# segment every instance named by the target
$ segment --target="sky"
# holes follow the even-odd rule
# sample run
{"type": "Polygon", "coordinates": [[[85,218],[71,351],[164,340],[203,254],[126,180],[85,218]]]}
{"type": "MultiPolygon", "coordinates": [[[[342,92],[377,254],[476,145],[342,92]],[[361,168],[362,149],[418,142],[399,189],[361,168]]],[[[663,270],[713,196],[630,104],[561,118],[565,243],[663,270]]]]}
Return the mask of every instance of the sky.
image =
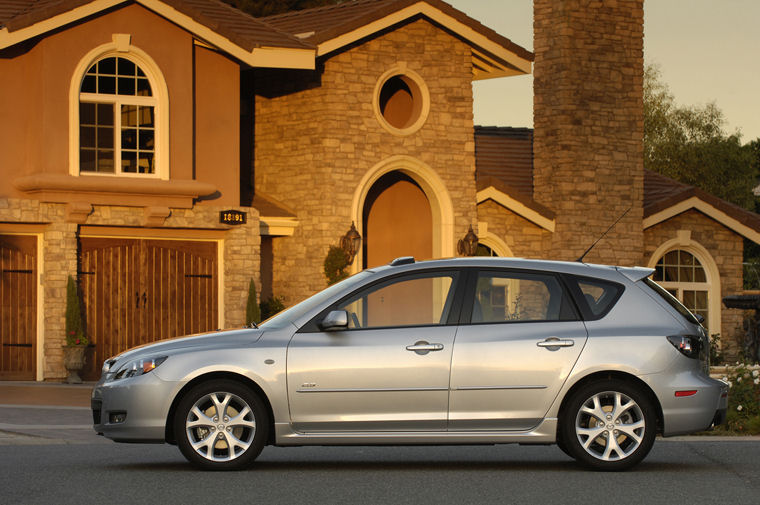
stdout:
{"type": "MultiPolygon", "coordinates": [[[[713,101],[722,110],[727,121],[725,129],[728,133],[741,132],[743,144],[760,137],[760,27],[760,0],[645,0],[644,53],[645,62],[658,64],[662,77],[679,105],[703,105],[713,101]]],[[[532,76],[519,76],[473,82],[475,124],[519,127],[532,125],[532,76]]],[[[445,0],[450,4],[526,49],[533,50],[532,17],[532,0],[445,0]]]]}

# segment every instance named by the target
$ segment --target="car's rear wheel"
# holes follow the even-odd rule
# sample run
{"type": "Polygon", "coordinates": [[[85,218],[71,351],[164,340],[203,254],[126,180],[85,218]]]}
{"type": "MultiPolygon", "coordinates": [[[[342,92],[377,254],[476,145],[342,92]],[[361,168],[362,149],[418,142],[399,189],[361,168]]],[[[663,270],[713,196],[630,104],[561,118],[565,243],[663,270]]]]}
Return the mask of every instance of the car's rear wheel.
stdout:
{"type": "Polygon", "coordinates": [[[581,463],[594,469],[614,471],[625,470],[639,463],[650,451],[656,435],[656,417],[654,407],[647,395],[642,392],[640,388],[623,381],[611,379],[587,384],[575,392],[568,400],[561,419],[561,435],[563,443],[569,454],[581,463]]]}
{"type": "Polygon", "coordinates": [[[267,413],[262,401],[253,391],[241,384],[230,380],[214,380],[197,385],[186,393],[179,402],[174,420],[174,428],[179,448],[184,456],[192,463],[201,468],[211,470],[232,470],[246,467],[259,455],[267,439],[268,424],[267,413]]]}

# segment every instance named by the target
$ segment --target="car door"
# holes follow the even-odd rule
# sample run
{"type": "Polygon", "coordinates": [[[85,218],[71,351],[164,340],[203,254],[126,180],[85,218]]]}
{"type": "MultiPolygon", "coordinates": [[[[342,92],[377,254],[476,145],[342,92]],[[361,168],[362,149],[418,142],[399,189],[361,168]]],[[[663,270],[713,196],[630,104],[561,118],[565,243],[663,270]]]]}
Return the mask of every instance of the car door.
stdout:
{"type": "Polygon", "coordinates": [[[536,426],[542,419],[557,395],[585,345],[587,333],[560,278],[552,274],[534,272],[482,270],[475,275],[465,296],[462,325],[457,334],[452,359],[449,430],[525,430],[536,426]]]}
{"type": "Polygon", "coordinates": [[[349,326],[335,331],[321,331],[317,325],[307,325],[292,338],[288,348],[287,376],[291,421],[295,430],[305,432],[433,431],[446,429],[450,365],[459,307],[455,302],[460,273],[453,271],[435,271],[397,276],[363,288],[325,310],[318,318],[333,310],[343,310],[348,314],[349,326]]]}

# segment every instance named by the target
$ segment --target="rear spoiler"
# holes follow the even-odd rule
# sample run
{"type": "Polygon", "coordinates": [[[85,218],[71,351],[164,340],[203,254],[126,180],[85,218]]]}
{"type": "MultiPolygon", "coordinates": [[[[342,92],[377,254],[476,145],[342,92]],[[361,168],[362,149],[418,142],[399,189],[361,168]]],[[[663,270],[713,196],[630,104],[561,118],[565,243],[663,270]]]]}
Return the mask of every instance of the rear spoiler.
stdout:
{"type": "Polygon", "coordinates": [[[631,281],[636,282],[641,280],[651,275],[655,270],[651,268],[637,267],[615,267],[615,269],[631,281]]]}

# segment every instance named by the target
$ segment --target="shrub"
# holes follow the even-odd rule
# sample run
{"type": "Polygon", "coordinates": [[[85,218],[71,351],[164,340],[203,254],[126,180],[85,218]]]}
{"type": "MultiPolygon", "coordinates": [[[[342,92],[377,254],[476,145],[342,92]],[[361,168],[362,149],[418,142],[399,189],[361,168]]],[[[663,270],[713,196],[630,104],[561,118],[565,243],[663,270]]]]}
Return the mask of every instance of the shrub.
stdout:
{"type": "Polygon", "coordinates": [[[285,305],[281,297],[271,296],[266,300],[261,302],[260,307],[262,320],[265,320],[285,309],[285,305]]]}
{"type": "Polygon", "coordinates": [[[261,310],[259,305],[257,302],[257,298],[253,279],[251,279],[249,285],[248,296],[246,308],[246,326],[251,326],[253,323],[258,324],[261,320],[261,310]]]}
{"type": "Polygon", "coordinates": [[[67,285],[65,322],[66,342],[66,346],[88,345],[89,342],[83,331],[83,326],[80,302],[76,283],[71,275],[69,275],[67,285]]]}
{"type": "Polygon", "coordinates": [[[751,367],[746,364],[739,363],[728,368],[727,373],[723,380],[728,381],[729,387],[727,421],[723,429],[741,434],[760,434],[760,370],[757,366],[751,367]]]}
{"type": "Polygon", "coordinates": [[[344,270],[348,267],[349,262],[345,252],[340,247],[334,246],[330,246],[324,262],[324,273],[327,279],[328,286],[336,283],[343,279],[347,278],[349,274],[344,270]]]}

